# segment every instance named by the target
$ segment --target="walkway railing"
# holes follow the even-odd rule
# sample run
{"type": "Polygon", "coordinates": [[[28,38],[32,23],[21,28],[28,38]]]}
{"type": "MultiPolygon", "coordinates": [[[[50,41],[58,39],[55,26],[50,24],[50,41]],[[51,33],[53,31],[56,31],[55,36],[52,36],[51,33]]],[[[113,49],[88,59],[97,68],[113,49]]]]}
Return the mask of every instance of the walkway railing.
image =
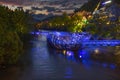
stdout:
{"type": "Polygon", "coordinates": [[[38,32],[32,32],[32,34],[34,34],[43,35],[47,37],[47,42],[53,47],[60,49],[67,49],[74,50],[79,49],[86,46],[86,47],[97,46],[120,46],[120,40],[90,40],[91,36],[90,34],[86,33],[82,32],[84,33],[75,33],[61,32],[54,32],[44,31],[40,31],[38,32]]]}
{"type": "Polygon", "coordinates": [[[83,41],[82,44],[84,46],[120,46],[120,40],[90,40],[86,41],[83,41]]]}
{"type": "Polygon", "coordinates": [[[82,48],[86,46],[86,47],[95,46],[120,46],[120,40],[90,40],[90,35],[86,34],[76,34],[64,35],[50,34],[49,36],[48,34],[47,40],[48,38],[48,43],[50,43],[50,45],[53,45],[51,46],[59,49],[67,49],[74,50],[82,48]]]}

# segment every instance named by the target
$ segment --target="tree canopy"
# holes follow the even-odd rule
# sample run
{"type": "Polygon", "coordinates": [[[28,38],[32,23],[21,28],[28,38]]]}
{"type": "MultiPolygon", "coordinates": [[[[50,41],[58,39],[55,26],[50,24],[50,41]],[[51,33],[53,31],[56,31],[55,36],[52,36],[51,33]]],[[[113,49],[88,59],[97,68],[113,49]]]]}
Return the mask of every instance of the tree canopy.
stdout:
{"type": "Polygon", "coordinates": [[[16,62],[18,59],[20,55],[20,51],[22,50],[23,46],[23,44],[20,36],[24,34],[25,33],[27,33],[28,29],[28,23],[27,18],[28,20],[28,14],[27,14],[22,10],[17,9],[14,11],[11,10],[6,7],[2,6],[0,6],[0,65],[3,64],[11,64],[16,63],[16,62]]]}

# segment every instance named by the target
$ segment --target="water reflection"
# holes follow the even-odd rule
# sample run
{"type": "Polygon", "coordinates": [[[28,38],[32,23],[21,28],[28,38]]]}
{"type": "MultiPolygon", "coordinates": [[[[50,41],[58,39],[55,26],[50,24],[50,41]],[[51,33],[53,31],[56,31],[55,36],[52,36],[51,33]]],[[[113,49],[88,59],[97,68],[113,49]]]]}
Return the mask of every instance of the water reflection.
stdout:
{"type": "MultiPolygon", "coordinates": [[[[75,62],[79,64],[81,64],[81,63],[87,68],[89,68],[93,66],[94,65],[100,66],[104,68],[116,69],[116,65],[115,64],[111,62],[103,61],[101,62],[98,58],[98,62],[97,59],[95,62],[92,58],[91,55],[97,55],[95,54],[100,55],[98,54],[102,55],[103,54],[100,48],[94,48],[91,52],[90,49],[82,49],[77,51],[63,50],[52,49],[52,53],[51,51],[49,52],[55,55],[57,55],[61,58],[64,58],[68,60],[69,61],[75,62]]],[[[106,54],[108,54],[107,52],[106,54]]]]}
{"type": "Polygon", "coordinates": [[[73,73],[72,68],[71,67],[67,67],[65,70],[65,74],[64,78],[73,78],[73,75],[72,77],[73,73]]]}
{"type": "MultiPolygon", "coordinates": [[[[109,49],[103,48],[94,48],[96,47],[91,48],[87,48],[77,51],[73,51],[59,50],[53,49],[47,46],[47,44],[45,36],[41,35],[37,35],[39,36],[34,36],[34,38],[31,42],[30,41],[31,45],[25,52],[25,55],[22,61],[24,63],[17,67],[14,67],[5,72],[4,73],[0,72],[0,80],[48,80],[63,80],[67,79],[76,80],[120,80],[119,73],[120,75],[120,71],[118,70],[117,70],[115,65],[104,61],[102,62],[96,61],[98,60],[93,60],[91,59],[91,55],[95,53],[95,55],[100,56],[97,54],[104,53],[114,53],[115,49],[113,48],[109,49]],[[98,51],[95,50],[97,49],[98,51]],[[109,51],[110,50],[112,51],[109,51]]],[[[119,49],[118,50],[119,52],[119,49]]]]}

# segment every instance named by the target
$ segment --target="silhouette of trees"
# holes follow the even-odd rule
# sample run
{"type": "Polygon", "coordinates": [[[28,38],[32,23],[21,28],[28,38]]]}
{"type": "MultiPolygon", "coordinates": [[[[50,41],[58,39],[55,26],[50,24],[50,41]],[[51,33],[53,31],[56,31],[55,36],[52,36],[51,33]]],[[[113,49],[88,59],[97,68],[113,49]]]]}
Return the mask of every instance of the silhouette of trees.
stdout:
{"type": "Polygon", "coordinates": [[[37,27],[40,29],[48,29],[51,30],[49,29],[56,30],[62,30],[74,32],[82,32],[82,28],[87,24],[88,24],[87,18],[88,20],[90,13],[89,13],[85,11],[81,11],[83,12],[79,12],[73,15],[68,15],[65,13],[62,14],[64,15],[56,17],[52,19],[49,21],[42,22],[37,24],[37,27]]]}
{"type": "Polygon", "coordinates": [[[94,16],[90,22],[89,20],[89,25],[88,23],[84,29],[85,31],[89,32],[94,35],[97,35],[98,38],[115,39],[120,39],[120,35],[119,37],[120,33],[120,23],[119,25],[120,21],[119,20],[115,21],[111,21],[110,17],[108,15],[104,14],[100,13],[102,14],[99,14],[94,15],[94,16]],[[97,15],[98,17],[95,16],[97,15]]]}
{"type": "Polygon", "coordinates": [[[24,34],[28,32],[28,22],[27,20],[29,16],[25,13],[24,12],[24,11],[17,9],[14,11],[11,10],[6,7],[0,6],[0,65],[5,64],[13,64],[17,62],[21,54],[21,53],[23,46],[22,38],[21,38],[24,34]]]}

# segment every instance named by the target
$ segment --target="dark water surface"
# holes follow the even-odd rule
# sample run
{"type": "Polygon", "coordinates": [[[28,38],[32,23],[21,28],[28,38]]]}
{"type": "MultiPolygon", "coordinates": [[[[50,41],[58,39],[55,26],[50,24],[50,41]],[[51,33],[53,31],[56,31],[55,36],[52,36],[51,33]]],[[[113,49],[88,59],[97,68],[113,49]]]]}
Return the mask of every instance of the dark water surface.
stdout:
{"type": "MultiPolygon", "coordinates": [[[[20,65],[20,67],[13,67],[4,72],[0,72],[0,80],[69,80],[67,79],[74,80],[120,80],[120,70],[118,70],[114,64],[105,62],[100,62],[92,60],[88,57],[90,56],[89,54],[90,52],[95,50],[96,54],[98,51],[98,49],[94,48],[86,48],[82,50],[78,51],[81,52],[76,55],[73,54],[76,54],[70,51],[61,51],[48,49],[46,39],[44,36],[39,36],[35,38],[37,39],[32,40],[30,44],[29,48],[25,48],[27,49],[23,60],[23,64],[20,65]]],[[[105,51],[104,49],[99,48],[100,51],[105,51]]],[[[106,49],[106,53],[110,52],[108,51],[106,49]]],[[[113,49],[112,51],[114,51],[113,49]]]]}

